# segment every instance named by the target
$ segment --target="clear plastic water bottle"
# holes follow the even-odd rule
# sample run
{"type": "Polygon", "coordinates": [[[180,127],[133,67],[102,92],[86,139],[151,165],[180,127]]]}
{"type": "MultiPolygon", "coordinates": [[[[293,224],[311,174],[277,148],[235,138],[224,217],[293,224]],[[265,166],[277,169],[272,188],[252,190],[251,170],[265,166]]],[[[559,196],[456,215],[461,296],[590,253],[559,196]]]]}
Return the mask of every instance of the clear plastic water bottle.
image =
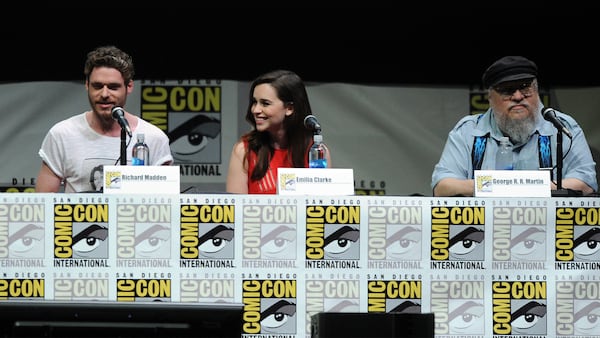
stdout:
{"type": "Polygon", "coordinates": [[[322,134],[315,134],[313,137],[313,144],[310,149],[309,154],[309,168],[328,168],[327,161],[327,156],[328,150],[326,146],[323,142],[323,138],[322,134]]]}
{"type": "Polygon", "coordinates": [[[145,137],[143,133],[139,133],[141,134],[137,134],[137,141],[132,150],[132,165],[149,165],[149,150],[148,146],[145,142],[145,137]]]}
{"type": "Polygon", "coordinates": [[[508,137],[502,137],[500,141],[499,147],[496,156],[496,164],[495,166],[496,170],[513,170],[513,148],[510,142],[508,137]]]}

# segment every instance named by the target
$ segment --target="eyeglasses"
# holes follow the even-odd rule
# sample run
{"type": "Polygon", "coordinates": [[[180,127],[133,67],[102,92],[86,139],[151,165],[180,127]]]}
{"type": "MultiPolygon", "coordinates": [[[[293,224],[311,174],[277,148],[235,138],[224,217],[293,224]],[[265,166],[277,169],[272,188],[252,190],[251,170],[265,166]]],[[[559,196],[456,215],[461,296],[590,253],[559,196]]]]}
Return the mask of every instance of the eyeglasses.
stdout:
{"type": "Polygon", "coordinates": [[[535,88],[535,79],[530,79],[524,82],[510,82],[501,84],[492,88],[503,97],[502,98],[506,100],[510,98],[514,95],[515,91],[519,90],[522,95],[526,97],[529,97],[533,95],[535,88]]]}

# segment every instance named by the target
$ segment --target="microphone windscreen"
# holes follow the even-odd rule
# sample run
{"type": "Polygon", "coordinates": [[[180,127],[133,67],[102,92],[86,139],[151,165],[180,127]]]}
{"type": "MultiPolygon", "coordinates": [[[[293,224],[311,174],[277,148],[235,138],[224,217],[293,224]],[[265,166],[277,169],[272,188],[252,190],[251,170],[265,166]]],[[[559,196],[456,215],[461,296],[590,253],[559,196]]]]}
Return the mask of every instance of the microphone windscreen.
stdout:
{"type": "Polygon", "coordinates": [[[304,119],[304,126],[308,129],[314,130],[318,130],[322,128],[321,127],[316,118],[314,115],[307,115],[304,119]]]}
{"type": "Polygon", "coordinates": [[[120,117],[124,117],[125,113],[123,109],[124,108],[122,108],[118,106],[114,106],[112,109],[112,116],[114,119],[118,119],[120,117]]]}

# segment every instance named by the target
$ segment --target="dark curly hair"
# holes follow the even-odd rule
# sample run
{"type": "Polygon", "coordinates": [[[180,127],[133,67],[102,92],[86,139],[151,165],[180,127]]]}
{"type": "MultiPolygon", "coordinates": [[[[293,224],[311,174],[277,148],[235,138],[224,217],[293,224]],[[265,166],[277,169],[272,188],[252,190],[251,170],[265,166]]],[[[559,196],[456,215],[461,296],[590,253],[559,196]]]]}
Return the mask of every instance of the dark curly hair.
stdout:
{"type": "Polygon", "coordinates": [[[88,80],[93,69],[97,67],[107,67],[117,69],[122,75],[126,85],[133,80],[135,74],[133,60],[131,56],[115,46],[102,46],[88,52],[84,67],[84,71],[85,79],[88,80]]]}

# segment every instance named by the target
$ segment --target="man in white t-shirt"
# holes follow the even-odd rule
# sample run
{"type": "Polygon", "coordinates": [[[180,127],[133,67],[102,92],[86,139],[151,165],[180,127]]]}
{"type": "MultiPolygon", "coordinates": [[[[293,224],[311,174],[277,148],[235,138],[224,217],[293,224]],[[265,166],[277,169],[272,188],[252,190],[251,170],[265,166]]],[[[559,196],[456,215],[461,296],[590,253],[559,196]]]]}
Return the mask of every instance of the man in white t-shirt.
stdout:
{"type": "MultiPolygon", "coordinates": [[[[94,179],[102,165],[117,165],[121,164],[122,130],[128,124],[131,134],[124,132],[127,144],[126,155],[130,155],[137,134],[143,134],[150,150],[149,165],[171,165],[173,161],[168,136],[156,126],[124,110],[122,116],[125,120],[120,122],[113,117],[113,107],[125,107],[127,97],[134,89],[134,68],[131,56],[114,46],[101,46],[89,52],[84,66],[85,84],[91,109],[56,123],[47,133],[39,151],[42,162],[36,183],[36,192],[60,192],[64,183],[64,192],[70,193],[79,192],[92,192],[100,190],[94,179]]],[[[126,161],[131,162],[129,157],[126,161]]]]}

